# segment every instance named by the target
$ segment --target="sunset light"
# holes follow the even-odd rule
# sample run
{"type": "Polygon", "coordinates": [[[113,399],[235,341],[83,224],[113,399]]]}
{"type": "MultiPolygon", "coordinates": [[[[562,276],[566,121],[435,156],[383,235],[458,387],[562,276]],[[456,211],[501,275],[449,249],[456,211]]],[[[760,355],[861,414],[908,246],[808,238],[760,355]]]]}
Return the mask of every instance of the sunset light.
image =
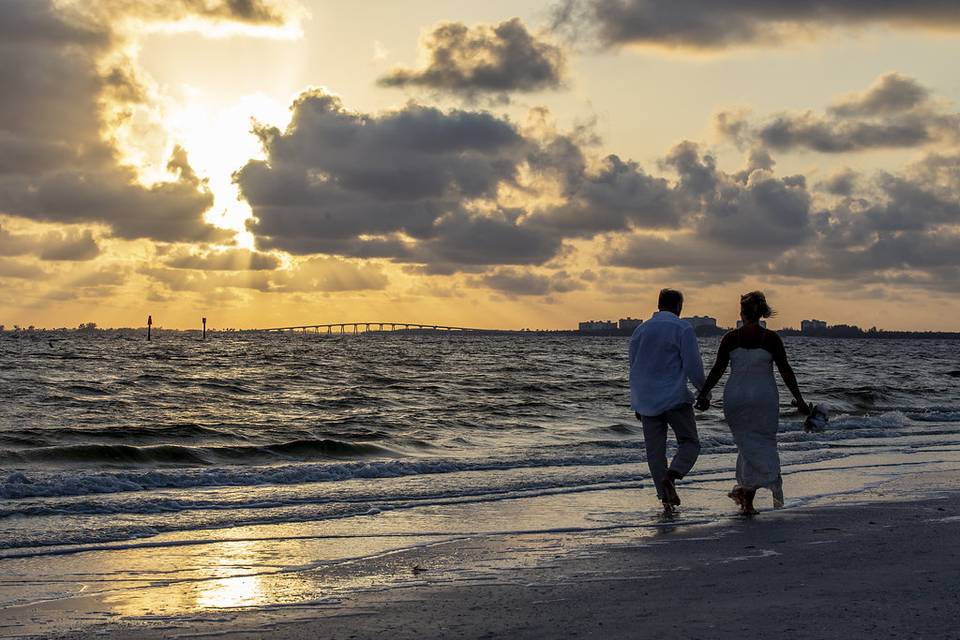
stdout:
{"type": "Polygon", "coordinates": [[[959,638],[957,569],[960,565],[960,220],[960,2],[932,0],[0,0],[0,638],[470,640],[846,640],[959,638]]]}

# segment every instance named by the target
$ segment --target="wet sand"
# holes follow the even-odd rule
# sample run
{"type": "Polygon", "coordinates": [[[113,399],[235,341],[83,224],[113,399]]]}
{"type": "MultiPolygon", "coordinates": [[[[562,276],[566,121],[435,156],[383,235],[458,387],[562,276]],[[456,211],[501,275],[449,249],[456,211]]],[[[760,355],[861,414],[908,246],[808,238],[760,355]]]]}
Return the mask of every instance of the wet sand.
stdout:
{"type": "MultiPolygon", "coordinates": [[[[637,531],[521,533],[446,540],[323,569],[323,582],[354,576],[391,575],[393,580],[285,606],[219,610],[188,616],[127,616],[117,622],[99,623],[56,637],[137,639],[206,637],[255,638],[551,638],[960,638],[960,471],[945,471],[903,476],[869,489],[747,519],[731,516],[708,522],[684,515],[674,522],[656,523],[637,531]]],[[[17,612],[22,619],[56,617],[60,603],[36,603],[17,612]]],[[[84,604],[90,612],[105,606],[100,595],[84,604]]]]}

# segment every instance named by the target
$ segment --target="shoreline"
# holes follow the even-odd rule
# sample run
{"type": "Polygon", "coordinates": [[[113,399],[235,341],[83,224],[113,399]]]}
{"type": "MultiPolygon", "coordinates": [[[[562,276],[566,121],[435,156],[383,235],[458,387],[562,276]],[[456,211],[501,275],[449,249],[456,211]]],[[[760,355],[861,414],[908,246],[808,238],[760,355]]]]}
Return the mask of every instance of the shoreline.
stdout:
{"type": "MultiPolygon", "coordinates": [[[[300,569],[287,578],[314,586],[314,598],[252,606],[213,607],[183,616],[140,610],[136,616],[117,613],[135,592],[84,596],[27,605],[14,612],[20,620],[60,620],[67,625],[9,637],[114,638],[119,640],[205,636],[303,638],[437,638],[648,637],[755,638],[958,637],[960,621],[960,489],[960,468],[950,464],[949,469],[892,477],[857,491],[841,492],[780,511],[765,511],[752,520],[734,516],[732,502],[719,517],[703,518],[696,500],[719,501],[717,490],[689,490],[682,495],[695,504],[675,522],[652,518],[645,494],[635,527],[582,530],[540,530],[427,538],[396,549],[373,549],[352,559],[300,569]],[[112,609],[112,618],[94,615],[112,609]]],[[[222,581],[226,597],[245,585],[243,574],[222,581]]],[[[17,627],[3,625],[0,633],[17,633],[17,627]]]]}

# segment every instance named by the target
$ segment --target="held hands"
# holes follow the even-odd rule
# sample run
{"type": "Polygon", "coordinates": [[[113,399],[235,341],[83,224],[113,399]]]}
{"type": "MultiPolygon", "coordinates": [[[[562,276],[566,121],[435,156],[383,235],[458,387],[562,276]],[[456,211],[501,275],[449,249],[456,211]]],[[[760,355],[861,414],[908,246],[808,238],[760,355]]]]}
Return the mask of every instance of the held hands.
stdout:
{"type": "Polygon", "coordinates": [[[705,411],[710,408],[710,394],[708,391],[706,394],[700,393],[697,398],[694,406],[696,410],[701,411],[705,411]]]}
{"type": "Polygon", "coordinates": [[[796,407],[799,413],[803,415],[810,415],[811,411],[809,407],[805,401],[801,398],[792,401],[792,405],[796,407]]]}

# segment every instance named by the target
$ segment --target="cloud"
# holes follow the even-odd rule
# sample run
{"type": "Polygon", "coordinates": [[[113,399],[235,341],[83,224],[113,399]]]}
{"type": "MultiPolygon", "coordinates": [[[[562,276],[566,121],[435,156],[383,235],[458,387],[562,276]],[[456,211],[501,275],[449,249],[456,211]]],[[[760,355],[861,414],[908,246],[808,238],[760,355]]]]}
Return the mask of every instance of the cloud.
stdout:
{"type": "Polygon", "coordinates": [[[179,251],[169,257],[164,261],[164,265],[177,269],[191,269],[209,271],[254,271],[273,270],[279,268],[281,263],[277,256],[243,249],[229,249],[220,251],[210,251],[203,253],[196,253],[184,251],[179,251]]]}
{"type": "Polygon", "coordinates": [[[960,140],[960,115],[946,111],[943,104],[932,99],[928,90],[912,79],[896,73],[882,75],[868,90],[838,99],[822,115],[811,111],[777,114],[758,125],[750,123],[748,114],[742,110],[721,112],[716,116],[715,125],[720,134],[742,146],[753,144],[780,151],[804,149],[825,153],[843,153],[885,148],[909,148],[960,140]]]}
{"type": "Polygon", "coordinates": [[[30,254],[37,256],[42,260],[57,261],[85,261],[95,259],[100,253],[100,247],[90,230],[77,230],[55,231],[40,234],[24,233],[13,233],[0,227],[0,256],[20,256],[30,254]]]}
{"type": "Polygon", "coordinates": [[[516,183],[519,167],[532,145],[511,122],[484,112],[449,111],[411,104],[397,111],[376,115],[348,112],[337,98],[316,90],[303,93],[293,106],[293,119],[285,132],[264,126],[257,130],[268,157],[263,161],[249,161],[235,176],[242,193],[252,207],[256,220],[249,226],[257,236],[258,246],[285,250],[297,254],[325,253],[359,257],[384,257],[407,263],[522,264],[545,262],[559,250],[560,239],[523,223],[522,211],[499,205],[497,196],[502,186],[516,183]]]}
{"type": "Polygon", "coordinates": [[[929,90],[921,85],[916,80],[895,72],[891,72],[880,76],[871,87],[862,92],[855,93],[837,100],[829,107],[829,112],[841,117],[875,116],[908,111],[925,105],[930,97],[929,90]]]}
{"type": "Polygon", "coordinates": [[[171,177],[145,186],[134,168],[123,165],[110,130],[145,102],[147,94],[126,54],[131,31],[156,22],[201,21],[275,25],[285,19],[277,4],[260,0],[195,0],[155,1],[110,0],[94,3],[62,3],[51,0],[14,0],[0,3],[0,85],[4,88],[0,101],[0,213],[40,221],[68,223],[104,223],[120,238],[147,238],[164,242],[221,241],[233,235],[205,223],[202,217],[214,201],[208,186],[195,175],[182,149],[175,149],[169,163],[171,177]]]}
{"type": "Polygon", "coordinates": [[[747,276],[783,277],[842,282],[854,287],[883,286],[923,288],[944,292],[960,291],[955,278],[960,269],[960,160],[957,154],[930,154],[899,172],[877,171],[870,177],[843,170],[810,189],[802,176],[775,177],[772,167],[751,166],[755,157],[742,172],[727,173],[716,168],[714,161],[689,142],[680,144],[668,154],[664,165],[675,168],[680,178],[675,188],[700,202],[680,232],[666,236],[641,233],[608,238],[599,259],[608,266],[662,272],[663,277],[682,282],[707,284],[737,281],[747,276]]]}
{"type": "Polygon", "coordinates": [[[543,126],[520,128],[507,119],[483,111],[441,110],[415,104],[377,115],[347,111],[339,99],[317,89],[303,93],[293,105],[293,117],[286,131],[264,126],[257,127],[267,158],[249,161],[234,177],[253,210],[254,220],[248,225],[261,249],[278,249],[301,255],[328,254],[361,258],[381,258],[409,265],[423,265],[425,272],[446,273],[488,265],[541,265],[561,254],[565,241],[628,229],[678,228],[683,220],[683,198],[666,179],[649,175],[635,162],[612,155],[597,160],[585,152],[595,139],[581,130],[563,134],[543,126]]]}
{"type": "Polygon", "coordinates": [[[564,271],[555,272],[551,274],[543,274],[529,271],[507,268],[497,270],[489,274],[467,281],[473,286],[485,287],[512,296],[545,296],[556,293],[564,293],[584,288],[583,284],[570,276],[564,271]]]}
{"type": "Polygon", "coordinates": [[[266,270],[239,272],[158,267],[145,267],[140,271],[174,291],[210,292],[227,289],[250,289],[268,293],[316,293],[349,291],[382,290],[387,286],[389,280],[377,264],[366,264],[329,257],[320,256],[299,261],[289,269],[266,270]]]}
{"type": "Polygon", "coordinates": [[[846,168],[833,173],[824,180],[818,183],[818,189],[837,196],[851,196],[855,191],[859,177],[858,173],[848,168],[846,168]]]}
{"type": "Polygon", "coordinates": [[[47,277],[48,274],[38,266],[15,259],[0,257],[0,278],[11,278],[33,280],[38,280],[47,277]]]}
{"type": "Polygon", "coordinates": [[[564,84],[565,56],[560,47],[530,33],[518,17],[493,26],[479,25],[470,28],[462,23],[454,22],[440,24],[425,40],[423,46],[429,60],[422,69],[395,68],[380,78],[378,84],[385,87],[416,87],[473,98],[484,93],[505,94],[511,92],[530,92],[559,88],[564,84]]]}
{"type": "Polygon", "coordinates": [[[667,236],[641,232],[607,238],[600,257],[601,264],[647,270],[669,270],[669,276],[680,281],[715,283],[740,280],[745,274],[767,270],[770,263],[791,249],[809,243],[813,236],[812,195],[803,176],[775,176],[771,159],[763,154],[751,154],[744,169],[731,173],[719,169],[713,156],[703,152],[697,144],[685,140],[671,148],[662,161],[663,167],[676,173],[677,181],[671,185],[671,199],[679,203],[684,213],[681,228],[667,236]]]}
{"type": "MultiPolygon", "coordinates": [[[[554,171],[561,166],[564,170],[559,176],[562,183],[564,203],[547,209],[531,218],[534,223],[553,228],[570,237],[591,237],[599,233],[634,228],[674,228],[680,225],[682,216],[681,205],[667,180],[649,175],[636,163],[611,154],[602,160],[595,169],[588,169],[579,149],[572,145],[568,145],[568,155],[563,163],[533,164],[536,169],[554,171]]],[[[568,144],[568,140],[563,139],[562,144],[568,144]]]]}
{"type": "Polygon", "coordinates": [[[633,44],[705,50],[718,50],[747,45],[773,45],[835,28],[860,28],[876,25],[937,30],[960,30],[960,7],[950,0],[890,0],[883,2],[870,2],[866,0],[684,0],[566,0],[554,8],[557,27],[572,29],[586,27],[592,30],[603,45],[610,46],[633,44]]]}

